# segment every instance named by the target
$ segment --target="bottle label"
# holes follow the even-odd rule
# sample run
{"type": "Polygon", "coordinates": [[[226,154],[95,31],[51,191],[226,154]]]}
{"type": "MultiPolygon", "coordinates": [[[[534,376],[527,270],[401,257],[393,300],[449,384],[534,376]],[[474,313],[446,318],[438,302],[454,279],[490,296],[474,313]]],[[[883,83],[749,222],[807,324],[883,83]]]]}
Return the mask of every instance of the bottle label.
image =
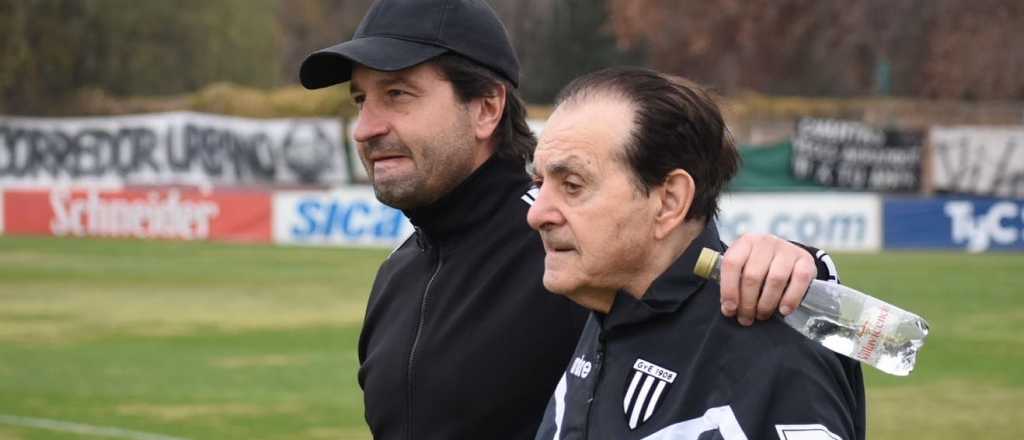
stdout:
{"type": "Polygon", "coordinates": [[[859,321],[857,337],[857,349],[854,355],[856,359],[873,365],[884,350],[882,346],[886,335],[894,331],[897,320],[894,311],[887,303],[876,307],[872,307],[863,313],[859,321]]]}

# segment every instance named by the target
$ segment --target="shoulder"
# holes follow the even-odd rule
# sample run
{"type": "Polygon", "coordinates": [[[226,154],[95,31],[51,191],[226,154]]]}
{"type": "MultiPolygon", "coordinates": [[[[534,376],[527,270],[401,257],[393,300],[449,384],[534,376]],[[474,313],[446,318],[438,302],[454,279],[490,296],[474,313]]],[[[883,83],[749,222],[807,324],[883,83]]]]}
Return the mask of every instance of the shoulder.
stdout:
{"type": "Polygon", "coordinates": [[[760,386],[780,386],[779,392],[789,393],[785,388],[787,383],[804,382],[814,382],[821,386],[861,387],[859,380],[859,364],[833,352],[819,343],[808,338],[792,328],[778,315],[769,320],[759,321],[749,327],[740,326],[734,319],[723,316],[717,309],[717,289],[713,288],[700,292],[699,307],[690,307],[689,314],[694,317],[686,322],[705,321],[698,339],[715,343],[702,345],[698,356],[708,362],[722,366],[720,373],[736,382],[757,381],[760,386]]]}
{"type": "Polygon", "coordinates": [[[770,367],[778,373],[789,372],[800,374],[844,369],[843,357],[831,351],[819,343],[804,336],[784,322],[783,318],[777,316],[765,321],[759,321],[750,327],[742,327],[729,318],[721,316],[716,318],[717,331],[726,335],[731,343],[725,355],[736,360],[738,364],[752,371],[761,371],[766,367],[770,367]]]}

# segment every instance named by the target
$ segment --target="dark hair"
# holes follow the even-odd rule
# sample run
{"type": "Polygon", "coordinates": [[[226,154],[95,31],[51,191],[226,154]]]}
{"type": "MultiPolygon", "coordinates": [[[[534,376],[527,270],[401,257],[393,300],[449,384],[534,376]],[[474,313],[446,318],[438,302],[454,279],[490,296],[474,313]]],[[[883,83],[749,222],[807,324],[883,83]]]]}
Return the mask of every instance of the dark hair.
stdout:
{"type": "Polygon", "coordinates": [[[441,69],[447,80],[451,82],[458,98],[464,103],[474,99],[493,95],[499,86],[504,86],[506,93],[505,105],[501,119],[495,131],[496,153],[501,158],[523,161],[531,157],[538,141],[526,122],[526,107],[517,90],[509,81],[491,70],[465,57],[452,53],[446,53],[431,60],[441,69]]]}
{"type": "Polygon", "coordinates": [[[729,180],[738,172],[740,157],[713,96],[699,85],[683,78],[666,75],[648,69],[635,67],[615,67],[588,74],[574,80],[561,91],[556,99],[556,106],[571,100],[585,105],[580,98],[596,95],[626,98],[633,106],[635,111],[632,132],[624,148],[624,159],[632,170],[638,190],[647,195],[653,187],[663,183],[669,172],[675,169],[683,169],[693,177],[696,187],[693,204],[685,219],[711,220],[717,215],[719,195],[729,180]]]}

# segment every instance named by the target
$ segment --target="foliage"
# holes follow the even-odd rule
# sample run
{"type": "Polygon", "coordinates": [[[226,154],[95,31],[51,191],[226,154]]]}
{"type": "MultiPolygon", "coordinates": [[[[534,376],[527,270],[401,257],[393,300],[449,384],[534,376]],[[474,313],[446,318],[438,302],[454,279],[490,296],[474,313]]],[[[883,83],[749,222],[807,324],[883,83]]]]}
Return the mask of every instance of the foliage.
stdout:
{"type": "Polygon", "coordinates": [[[622,50],[616,46],[615,37],[608,25],[608,13],[605,0],[496,0],[492,3],[504,22],[521,63],[521,92],[527,101],[551,103],[558,91],[576,77],[605,67],[624,64],[642,64],[642,53],[638,50],[622,50]]]}
{"type": "Polygon", "coordinates": [[[274,0],[225,0],[214,2],[191,0],[140,2],[128,0],[0,0],[0,25],[6,32],[0,47],[0,59],[5,60],[0,72],[0,111],[11,113],[50,113],[59,111],[61,102],[81,88],[97,88],[115,95],[164,95],[196,90],[211,82],[228,79],[244,85],[265,87],[273,85],[277,78],[274,10],[274,0]]]}
{"type": "Polygon", "coordinates": [[[193,95],[189,108],[195,111],[249,117],[298,117],[339,116],[350,117],[355,115],[356,110],[350,99],[347,86],[310,91],[296,85],[269,90],[242,87],[225,83],[217,83],[206,87],[198,93],[193,95]]]}
{"type": "Polygon", "coordinates": [[[350,38],[373,0],[285,0],[278,3],[276,17],[281,37],[281,57],[280,61],[281,77],[288,83],[298,82],[299,66],[306,56],[313,51],[339,43],[350,38]]]}
{"type": "Polygon", "coordinates": [[[934,98],[975,99],[1024,99],[1024,30],[1024,3],[1008,0],[868,0],[853,2],[826,2],[811,0],[609,0],[613,25],[620,45],[647,47],[651,66],[715,85],[725,91],[751,90],[774,94],[844,96],[888,94],[934,98]]]}
{"type": "MultiPolygon", "coordinates": [[[[532,103],[550,103],[557,91],[581,74],[612,65],[638,64],[689,77],[733,95],[751,92],[774,95],[843,97],[889,95],[935,99],[1001,100],[1024,99],[1024,19],[1024,2],[1009,0],[869,0],[850,2],[795,0],[489,0],[504,22],[521,61],[521,94],[532,103]]],[[[0,114],[82,115],[81,101],[101,97],[107,105],[123,97],[131,103],[106,106],[135,108],[144,97],[180,97],[220,82],[261,89],[297,84],[299,63],[311,52],[344,41],[352,35],[373,0],[184,0],[140,2],[128,0],[0,0],[0,114]]],[[[269,112],[210,103],[208,107],[260,114],[269,112]]]]}

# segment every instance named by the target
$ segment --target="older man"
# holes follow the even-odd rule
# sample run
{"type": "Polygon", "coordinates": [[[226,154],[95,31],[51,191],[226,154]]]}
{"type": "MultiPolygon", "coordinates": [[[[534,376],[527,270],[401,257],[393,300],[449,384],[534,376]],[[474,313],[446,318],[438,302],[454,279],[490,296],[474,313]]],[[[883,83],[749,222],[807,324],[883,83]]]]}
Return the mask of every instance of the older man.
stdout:
{"type": "Polygon", "coordinates": [[[719,285],[694,276],[693,267],[702,248],[725,251],[713,223],[720,191],[737,170],[739,159],[714,100],[695,84],[642,69],[620,68],[597,72],[574,81],[562,93],[534,154],[533,174],[540,191],[527,216],[531,226],[540,232],[546,253],[543,280],[545,287],[592,310],[576,350],[550,401],[537,439],[630,438],[669,439],[860,439],[864,437],[863,383],[859,365],[809,340],[776,319],[747,330],[719,314],[719,285]]]}
{"type": "MultiPolygon", "coordinates": [[[[530,180],[524,171],[524,158],[532,152],[536,141],[525,122],[525,107],[518,96],[519,64],[499,18],[483,0],[379,0],[370,8],[352,39],[308,56],[299,72],[304,87],[317,88],[348,82],[360,112],[353,135],[378,199],[403,211],[416,227],[416,232],[383,263],[374,282],[359,342],[359,382],[364,392],[366,419],[376,439],[532,438],[549,395],[585,323],[586,311],[569,301],[546,292],[541,284],[543,247],[525,221],[530,180]]],[[[725,266],[722,311],[749,326],[755,317],[769,317],[781,303],[783,308],[798,305],[817,265],[806,250],[772,236],[743,236],[726,258],[733,265],[725,266]]]]}

